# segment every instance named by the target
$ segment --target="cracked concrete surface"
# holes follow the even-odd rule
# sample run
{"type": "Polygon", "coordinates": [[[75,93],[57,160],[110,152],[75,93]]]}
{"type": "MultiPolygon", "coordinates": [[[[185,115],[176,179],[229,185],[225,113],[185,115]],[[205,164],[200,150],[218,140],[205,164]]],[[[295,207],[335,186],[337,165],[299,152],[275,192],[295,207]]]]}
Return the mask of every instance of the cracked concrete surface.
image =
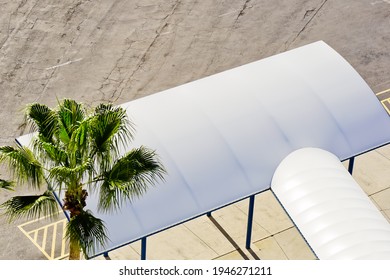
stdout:
{"type": "MultiPolygon", "coordinates": [[[[51,0],[0,0],[0,90],[2,106],[0,124],[1,130],[0,145],[12,144],[14,138],[24,133],[21,124],[23,120],[22,110],[27,103],[38,101],[54,106],[59,98],[73,98],[92,105],[102,101],[118,104],[138,98],[303,45],[319,40],[324,40],[346,58],[376,92],[390,87],[390,6],[388,1],[347,0],[343,1],[329,0],[228,0],[206,1],[180,0],[151,0],[137,1],[115,0],[110,1],[90,0],[55,1],[51,0]]],[[[15,243],[14,236],[20,237],[15,250],[1,249],[0,259],[38,259],[42,257],[16,229],[0,217],[0,244],[15,243]]],[[[10,195],[2,192],[0,202],[10,195]]]]}
{"type": "Polygon", "coordinates": [[[289,49],[290,45],[294,43],[298,38],[305,30],[306,28],[316,16],[318,13],[323,7],[326,4],[327,0],[325,0],[316,8],[315,8],[307,10],[306,11],[303,17],[303,21],[305,21],[307,17],[308,19],[304,24],[303,26],[299,31],[292,39],[290,42],[286,42],[285,44],[286,46],[286,50],[289,49]]]}

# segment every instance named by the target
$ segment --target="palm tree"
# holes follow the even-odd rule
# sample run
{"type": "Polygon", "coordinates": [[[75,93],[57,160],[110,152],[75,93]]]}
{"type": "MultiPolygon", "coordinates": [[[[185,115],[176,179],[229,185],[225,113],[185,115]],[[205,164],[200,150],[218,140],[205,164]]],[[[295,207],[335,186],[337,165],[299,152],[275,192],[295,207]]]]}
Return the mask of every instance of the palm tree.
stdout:
{"type": "Polygon", "coordinates": [[[20,217],[35,218],[45,215],[54,216],[58,211],[55,193],[61,194],[63,198],[62,209],[69,213],[69,221],[66,228],[66,237],[69,241],[70,247],[69,259],[80,259],[81,250],[87,258],[98,244],[103,246],[107,240],[107,230],[102,220],[98,218],[89,210],[85,209],[88,191],[98,192],[98,211],[112,211],[118,209],[123,202],[131,200],[144,194],[147,188],[163,178],[165,171],[155,152],[143,146],[131,150],[123,155],[119,152],[132,140],[134,130],[132,124],[129,120],[125,110],[120,107],[115,107],[111,104],[100,104],[89,113],[82,104],[68,98],[59,103],[57,108],[52,109],[45,105],[35,103],[26,107],[26,120],[35,132],[31,146],[6,146],[0,147],[0,163],[7,163],[16,184],[26,184],[34,191],[39,191],[44,193],[24,196],[16,196],[0,205],[5,210],[4,214],[12,221],[20,217]]]}

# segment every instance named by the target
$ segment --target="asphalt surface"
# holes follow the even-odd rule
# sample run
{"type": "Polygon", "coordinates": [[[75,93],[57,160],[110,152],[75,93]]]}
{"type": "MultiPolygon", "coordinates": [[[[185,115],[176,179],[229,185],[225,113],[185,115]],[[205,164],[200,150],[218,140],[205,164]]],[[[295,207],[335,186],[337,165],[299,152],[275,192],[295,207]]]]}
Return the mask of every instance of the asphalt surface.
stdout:
{"type": "MultiPolygon", "coordinates": [[[[12,145],[15,138],[27,132],[23,127],[23,109],[27,103],[40,102],[54,107],[60,98],[73,98],[93,106],[101,102],[122,103],[238,66],[316,41],[323,40],[343,56],[360,74],[372,89],[377,92],[390,88],[390,1],[368,0],[240,0],[197,1],[149,0],[139,1],[111,0],[58,1],[50,0],[0,0],[0,130],[0,145],[12,145]]],[[[46,259],[16,226],[24,221],[8,224],[4,217],[0,217],[0,259],[46,259]]],[[[0,203],[16,193],[27,193],[22,186],[17,192],[0,191],[0,203]]],[[[0,170],[4,176],[6,171],[0,170]]]]}

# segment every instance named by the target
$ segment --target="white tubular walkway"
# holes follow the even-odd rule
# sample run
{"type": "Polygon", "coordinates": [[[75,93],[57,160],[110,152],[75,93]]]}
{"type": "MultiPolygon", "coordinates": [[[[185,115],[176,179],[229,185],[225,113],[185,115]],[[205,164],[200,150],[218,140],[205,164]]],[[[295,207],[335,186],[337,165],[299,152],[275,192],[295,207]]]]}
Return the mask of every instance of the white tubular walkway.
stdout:
{"type": "Polygon", "coordinates": [[[390,225],[384,217],[344,167],[337,157],[331,153],[317,148],[303,148],[293,152],[284,159],[276,170],[270,187],[319,259],[390,259],[390,225]]]}

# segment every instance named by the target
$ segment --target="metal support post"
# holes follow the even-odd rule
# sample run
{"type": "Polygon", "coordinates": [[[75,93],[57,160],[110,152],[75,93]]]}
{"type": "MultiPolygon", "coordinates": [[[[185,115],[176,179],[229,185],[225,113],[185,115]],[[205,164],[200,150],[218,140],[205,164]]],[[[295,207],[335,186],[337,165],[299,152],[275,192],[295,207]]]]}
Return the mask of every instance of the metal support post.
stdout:
{"type": "Polygon", "coordinates": [[[109,254],[108,252],[104,252],[103,255],[105,258],[108,258],[109,254]]]}
{"type": "MultiPolygon", "coordinates": [[[[52,191],[52,193],[54,196],[58,204],[59,204],[61,208],[61,210],[63,206],[61,202],[61,201],[58,196],[55,192],[56,191],[52,191]]],[[[62,210],[64,214],[68,221],[70,221],[70,217],[66,210],[62,210]]]]}
{"type": "Polygon", "coordinates": [[[253,220],[254,204],[255,200],[255,196],[253,195],[249,197],[249,202],[248,217],[247,228],[246,245],[246,249],[250,249],[251,241],[252,230],[253,220]]]}
{"type": "Polygon", "coordinates": [[[348,172],[352,175],[354,165],[354,161],[355,157],[353,157],[349,159],[348,172]]]}
{"type": "Polygon", "coordinates": [[[148,238],[144,237],[141,240],[141,260],[146,260],[146,239],[148,238]]]}
{"type": "Polygon", "coordinates": [[[206,215],[208,216],[206,217],[211,217],[212,216],[211,212],[212,214],[211,210],[209,213],[208,211],[206,215]]]}

